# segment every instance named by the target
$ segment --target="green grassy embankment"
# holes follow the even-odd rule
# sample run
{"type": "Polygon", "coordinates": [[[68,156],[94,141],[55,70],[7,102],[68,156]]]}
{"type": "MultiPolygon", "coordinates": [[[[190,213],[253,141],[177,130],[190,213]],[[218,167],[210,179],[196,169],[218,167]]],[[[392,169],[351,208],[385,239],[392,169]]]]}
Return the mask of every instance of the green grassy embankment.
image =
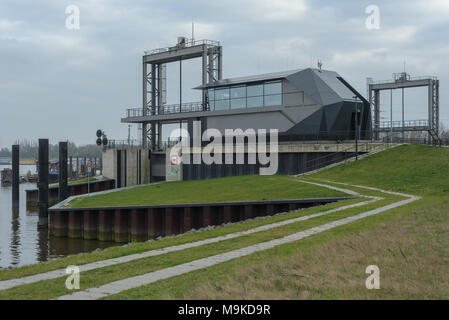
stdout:
{"type": "MultiPolygon", "coordinates": [[[[242,299],[373,299],[424,298],[449,299],[449,284],[446,272],[449,268],[449,196],[449,149],[420,146],[401,146],[366,158],[358,162],[347,163],[309,176],[305,180],[330,180],[370,186],[423,196],[419,201],[324,232],[299,241],[180,276],[175,277],[108,297],[112,299],[213,299],[217,298],[242,299]],[[371,264],[379,265],[381,275],[381,290],[366,290],[365,285],[365,267],[371,264]]],[[[82,289],[100,285],[200,258],[280,237],[328,222],[336,220],[401,200],[400,197],[353,187],[345,187],[367,195],[382,196],[384,200],[362,207],[352,209],[217,243],[100,269],[89,271],[82,274],[82,289]]],[[[313,208],[274,217],[221,227],[211,230],[111,249],[105,251],[60,259],[52,262],[10,270],[0,270],[0,279],[6,279],[65,267],[70,264],[79,264],[199,240],[250,228],[261,225],[326,210],[362,200],[355,199],[313,208]]],[[[15,299],[51,298],[69,293],[65,287],[65,277],[0,291],[0,299],[15,299]]]]}
{"type": "Polygon", "coordinates": [[[108,297],[112,299],[327,299],[449,299],[449,279],[446,274],[449,269],[449,183],[449,149],[415,145],[404,145],[366,158],[360,161],[343,164],[308,176],[307,180],[329,180],[375,187],[422,196],[422,200],[327,231],[303,240],[239,259],[197,272],[165,280],[108,297]],[[380,268],[381,290],[366,290],[365,285],[365,268],[373,263],[380,268]]]}
{"type": "Polygon", "coordinates": [[[73,208],[90,207],[122,206],[143,205],[164,204],[197,203],[243,201],[271,200],[317,198],[347,196],[339,192],[316,186],[298,183],[295,179],[289,176],[265,176],[253,175],[251,176],[230,177],[204,180],[182,181],[143,186],[90,197],[81,197],[70,202],[68,206],[73,208]]]}

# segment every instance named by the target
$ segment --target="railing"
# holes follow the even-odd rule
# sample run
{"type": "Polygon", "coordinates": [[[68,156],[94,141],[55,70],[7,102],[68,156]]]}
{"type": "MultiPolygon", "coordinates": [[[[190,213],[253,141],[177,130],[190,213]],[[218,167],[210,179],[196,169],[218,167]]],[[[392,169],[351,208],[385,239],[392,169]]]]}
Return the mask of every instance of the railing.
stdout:
{"type": "Polygon", "coordinates": [[[108,140],[108,144],[106,146],[107,149],[116,149],[114,148],[121,149],[126,149],[139,148],[142,146],[141,145],[136,139],[132,139],[130,140],[108,140]]]}
{"type": "Polygon", "coordinates": [[[405,82],[409,81],[422,80],[429,80],[427,79],[433,80],[437,80],[437,77],[435,76],[425,76],[409,77],[405,79],[397,78],[396,79],[394,74],[393,77],[394,78],[387,80],[378,80],[374,81],[374,80],[368,82],[368,84],[372,84],[373,85],[390,83],[405,82]]]}
{"type": "Polygon", "coordinates": [[[350,159],[356,157],[356,155],[360,156],[367,153],[377,150],[381,147],[389,147],[389,143],[385,143],[383,146],[378,144],[374,144],[371,142],[358,143],[358,153],[355,152],[355,145],[343,150],[337,152],[333,152],[316,158],[305,161],[302,169],[303,173],[309,172],[315,170],[328,166],[332,164],[344,161],[345,162],[350,159]]]}
{"type": "Polygon", "coordinates": [[[430,126],[428,120],[405,120],[404,123],[400,120],[398,121],[385,121],[381,122],[379,128],[389,128],[393,127],[393,128],[410,127],[426,127],[430,126]]]}
{"type": "MultiPolygon", "coordinates": [[[[204,111],[203,108],[203,104],[200,102],[192,102],[188,103],[184,103],[180,106],[179,104],[174,104],[161,106],[157,115],[162,115],[179,113],[198,112],[204,111]]],[[[128,118],[135,117],[140,117],[144,116],[151,115],[150,111],[146,110],[144,115],[144,110],[141,108],[133,108],[131,109],[127,109],[126,113],[128,118]]]]}
{"type": "MultiPolygon", "coordinates": [[[[280,133],[278,139],[280,144],[294,144],[298,142],[305,143],[321,143],[324,141],[334,141],[338,143],[349,141],[354,141],[355,137],[355,130],[333,130],[331,131],[320,131],[315,133],[303,134],[288,134],[280,133]]],[[[372,132],[369,130],[359,130],[359,140],[368,141],[366,140],[372,141],[372,132]]]]}
{"type": "Polygon", "coordinates": [[[185,44],[179,45],[179,44],[174,46],[161,48],[145,51],[144,52],[145,55],[150,55],[160,53],[167,52],[181,48],[197,46],[198,45],[217,46],[221,45],[219,41],[205,39],[197,40],[190,39],[186,39],[186,40],[185,44]]]}

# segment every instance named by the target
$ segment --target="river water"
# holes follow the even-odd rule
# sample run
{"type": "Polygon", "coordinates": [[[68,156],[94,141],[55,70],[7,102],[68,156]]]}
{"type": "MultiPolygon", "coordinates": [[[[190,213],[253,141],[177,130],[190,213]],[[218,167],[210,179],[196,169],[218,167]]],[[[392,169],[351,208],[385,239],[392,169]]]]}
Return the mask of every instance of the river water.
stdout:
{"type": "MultiPolygon", "coordinates": [[[[12,200],[11,187],[0,187],[0,268],[14,267],[42,262],[69,255],[92,251],[116,245],[114,242],[104,242],[100,241],[49,237],[47,228],[38,228],[38,218],[37,211],[26,211],[26,195],[25,190],[30,189],[36,189],[36,183],[22,183],[20,186],[20,210],[12,211],[12,200]]],[[[35,173],[36,169],[36,165],[20,165],[20,175],[28,172],[35,173]]],[[[12,167],[7,165],[0,165],[0,171],[5,168],[12,167]]]]}

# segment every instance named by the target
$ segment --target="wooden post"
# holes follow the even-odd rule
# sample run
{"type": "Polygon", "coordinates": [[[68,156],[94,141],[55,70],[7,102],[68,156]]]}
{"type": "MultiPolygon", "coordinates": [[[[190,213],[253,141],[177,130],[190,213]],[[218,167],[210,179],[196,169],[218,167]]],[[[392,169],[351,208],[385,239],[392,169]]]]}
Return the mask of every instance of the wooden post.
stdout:
{"type": "Polygon", "coordinates": [[[20,166],[19,159],[19,145],[13,145],[12,148],[12,208],[16,209],[19,208],[19,164],[20,166]]]}
{"type": "Polygon", "coordinates": [[[59,172],[58,176],[59,182],[59,191],[58,198],[59,202],[63,201],[64,200],[68,197],[67,164],[67,142],[59,142],[59,172]]]}
{"type": "Polygon", "coordinates": [[[48,149],[48,139],[39,139],[39,158],[38,189],[38,200],[39,222],[39,226],[48,226],[48,178],[49,165],[48,156],[49,158],[48,149]]]}

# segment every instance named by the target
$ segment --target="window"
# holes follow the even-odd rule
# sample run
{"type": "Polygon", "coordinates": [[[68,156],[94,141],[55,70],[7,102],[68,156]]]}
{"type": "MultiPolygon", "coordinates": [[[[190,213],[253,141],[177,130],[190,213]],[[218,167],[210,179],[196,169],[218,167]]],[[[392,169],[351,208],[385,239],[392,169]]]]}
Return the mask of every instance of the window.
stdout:
{"type": "Polygon", "coordinates": [[[232,87],[224,87],[213,89],[208,89],[207,93],[211,110],[221,110],[270,106],[277,106],[282,105],[282,82],[276,81],[253,85],[243,85],[232,87]]]}
{"type": "Polygon", "coordinates": [[[274,106],[281,105],[282,103],[282,86],[281,82],[273,82],[271,83],[265,83],[264,86],[264,106],[274,106]]]}
{"type": "Polygon", "coordinates": [[[239,87],[231,87],[231,109],[242,108],[246,108],[246,88],[245,86],[241,86],[239,87]]]}
{"type": "Polygon", "coordinates": [[[253,107],[262,107],[263,105],[263,96],[258,96],[260,97],[248,97],[247,100],[247,106],[248,108],[253,107]]]}
{"type": "Polygon", "coordinates": [[[263,95],[263,85],[250,85],[248,86],[247,87],[247,93],[248,97],[261,96],[263,95]]]}
{"type": "Polygon", "coordinates": [[[262,107],[263,105],[263,85],[249,85],[251,86],[247,86],[247,97],[248,95],[247,102],[247,107],[262,107]]]}
{"type": "Polygon", "coordinates": [[[215,92],[215,110],[220,110],[229,109],[230,106],[229,101],[230,96],[230,92],[229,88],[222,88],[220,89],[216,89],[215,92]]]}
{"type": "Polygon", "coordinates": [[[213,89],[208,89],[207,93],[208,97],[209,107],[210,105],[210,110],[214,110],[215,106],[215,100],[214,93],[214,89],[212,88],[213,89]]]}

